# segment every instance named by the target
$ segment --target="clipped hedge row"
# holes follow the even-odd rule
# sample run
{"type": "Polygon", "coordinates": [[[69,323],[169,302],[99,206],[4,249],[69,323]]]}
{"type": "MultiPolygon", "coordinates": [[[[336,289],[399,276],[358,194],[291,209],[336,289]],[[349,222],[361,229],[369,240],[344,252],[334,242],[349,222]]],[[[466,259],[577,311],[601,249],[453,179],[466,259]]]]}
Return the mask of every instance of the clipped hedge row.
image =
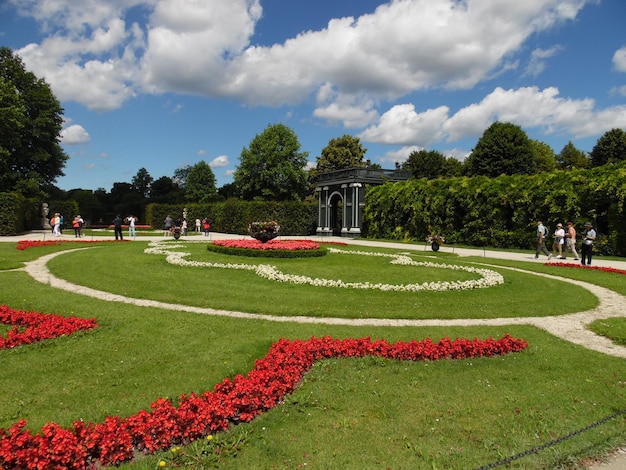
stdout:
{"type": "Polygon", "coordinates": [[[504,248],[528,248],[534,246],[536,221],[541,219],[553,232],[557,223],[572,220],[580,232],[586,221],[591,221],[599,234],[596,251],[603,254],[626,255],[626,163],[617,165],[609,165],[588,170],[558,171],[529,176],[525,175],[501,176],[496,178],[480,177],[462,177],[432,180],[423,179],[372,187],[367,192],[364,219],[368,237],[374,238],[422,240],[431,233],[444,234],[447,240],[474,246],[488,246],[504,248]]]}
{"type": "Polygon", "coordinates": [[[23,217],[26,201],[22,195],[13,192],[11,193],[0,193],[0,236],[8,236],[15,235],[24,230],[24,217],[23,217]]]}
{"type": "Polygon", "coordinates": [[[274,202],[244,201],[232,199],[222,202],[203,204],[181,204],[175,205],[153,204],[147,205],[146,214],[147,223],[156,229],[163,228],[166,216],[170,215],[174,220],[182,218],[183,210],[187,208],[187,218],[190,231],[194,229],[194,223],[196,218],[201,220],[207,216],[211,224],[211,231],[247,235],[250,222],[276,220],[280,225],[281,235],[309,235],[314,234],[316,229],[318,208],[317,203],[297,202],[274,202]]]}

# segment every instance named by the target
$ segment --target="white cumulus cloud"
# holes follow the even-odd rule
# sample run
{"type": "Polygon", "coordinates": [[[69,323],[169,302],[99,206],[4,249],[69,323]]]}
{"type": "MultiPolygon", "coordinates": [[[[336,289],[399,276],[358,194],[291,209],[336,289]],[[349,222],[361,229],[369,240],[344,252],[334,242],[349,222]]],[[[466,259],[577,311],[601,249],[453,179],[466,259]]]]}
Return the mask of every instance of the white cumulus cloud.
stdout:
{"type": "Polygon", "coordinates": [[[425,147],[444,141],[453,142],[466,137],[479,137],[494,121],[511,122],[526,128],[538,128],[547,134],[567,132],[578,138],[582,138],[600,134],[613,127],[626,127],[626,106],[616,106],[598,110],[593,99],[583,99],[577,100],[561,97],[557,88],[549,87],[541,90],[536,87],[527,87],[507,90],[497,87],[479,102],[469,105],[450,115],[448,107],[443,106],[418,113],[412,103],[396,105],[382,115],[376,123],[361,133],[360,137],[365,141],[388,144],[425,147]]]}
{"type": "Polygon", "coordinates": [[[613,65],[616,70],[622,72],[626,72],[626,45],[615,52],[613,58],[613,65]]]}
{"type": "Polygon", "coordinates": [[[212,160],[209,164],[210,167],[215,168],[219,168],[228,166],[230,163],[229,158],[225,155],[220,155],[212,160]]]}
{"type": "Polygon", "coordinates": [[[17,52],[37,75],[44,76],[60,99],[76,101],[94,110],[105,111],[118,108],[138,94],[176,92],[212,97],[231,97],[247,104],[274,106],[301,103],[326,84],[331,84],[338,96],[359,97],[357,102],[332,101],[318,106],[316,113],[321,118],[356,126],[375,116],[370,102],[399,97],[414,91],[434,88],[467,89],[516,64],[512,59],[530,36],[575,18],[588,0],[528,0],[521,2],[502,0],[392,0],[379,6],[374,12],[357,17],[330,18],[325,28],[306,32],[272,45],[254,44],[257,23],[263,15],[261,0],[213,0],[209,2],[182,0],[122,0],[111,2],[84,0],[78,9],[75,0],[8,0],[22,15],[32,17],[41,24],[44,38],[40,43],[29,44],[17,52]],[[131,19],[146,16],[148,21],[140,24],[131,19]]]}
{"type": "Polygon", "coordinates": [[[77,124],[73,124],[61,130],[60,135],[62,143],[66,145],[75,145],[82,144],[86,143],[90,141],[90,135],[82,126],[77,124]]]}

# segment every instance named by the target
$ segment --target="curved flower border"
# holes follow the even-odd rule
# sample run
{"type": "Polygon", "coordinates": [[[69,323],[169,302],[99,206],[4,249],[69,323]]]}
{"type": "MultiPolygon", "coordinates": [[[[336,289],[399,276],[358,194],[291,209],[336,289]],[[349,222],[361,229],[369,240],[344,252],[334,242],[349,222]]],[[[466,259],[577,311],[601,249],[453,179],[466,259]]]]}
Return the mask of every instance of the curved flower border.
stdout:
{"type": "MultiPolygon", "coordinates": [[[[51,246],[69,243],[89,243],[87,244],[118,242],[118,240],[80,240],[82,239],[74,240],[56,240],[22,240],[18,241],[16,245],[16,249],[22,251],[30,248],[46,246],[51,246]]],[[[130,241],[125,239],[121,241],[130,241]]]]}
{"type": "Polygon", "coordinates": [[[306,341],[282,339],[273,344],[265,357],[256,361],[253,368],[246,376],[236,375],[233,379],[225,378],[210,391],[199,394],[180,395],[176,405],[169,399],[160,398],[151,404],[151,411],[142,410],[126,418],[110,416],[98,424],[75,421],[69,430],[53,422],[45,423],[40,433],[34,434],[26,428],[26,420],[20,420],[7,430],[0,428],[0,466],[4,469],[39,469],[46,468],[83,469],[98,465],[115,465],[132,459],[136,452],[150,453],[194,441],[212,433],[224,431],[231,425],[247,422],[279,404],[285,396],[293,392],[316,361],[327,358],[374,356],[397,360],[426,361],[496,356],[524,350],[528,345],[527,341],[506,335],[500,339],[474,340],[445,338],[434,344],[431,340],[389,343],[385,340],[357,339],[312,338],[306,341]]]}
{"type": "Polygon", "coordinates": [[[398,254],[389,254],[374,252],[341,250],[336,248],[328,248],[329,253],[383,257],[391,258],[390,263],[399,265],[458,270],[481,275],[481,279],[461,281],[451,281],[429,282],[410,284],[396,284],[348,282],[283,273],[274,266],[265,264],[254,264],[216,263],[185,260],[191,253],[172,251],[185,245],[179,244],[174,244],[157,241],[152,243],[144,252],[150,254],[165,255],[168,263],[181,266],[247,270],[255,272],[258,276],[272,281],[296,284],[307,284],[312,286],[359,289],[375,289],[383,291],[402,291],[406,292],[466,290],[491,287],[505,283],[502,275],[492,270],[458,265],[444,264],[429,262],[416,262],[406,255],[398,254]]]}

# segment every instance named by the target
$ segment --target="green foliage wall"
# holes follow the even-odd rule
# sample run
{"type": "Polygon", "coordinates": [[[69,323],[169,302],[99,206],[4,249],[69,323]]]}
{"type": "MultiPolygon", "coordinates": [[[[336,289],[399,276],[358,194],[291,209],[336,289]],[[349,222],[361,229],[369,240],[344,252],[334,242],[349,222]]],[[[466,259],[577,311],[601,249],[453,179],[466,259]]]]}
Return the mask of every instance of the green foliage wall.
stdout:
{"type": "Polygon", "coordinates": [[[147,222],[155,228],[163,228],[165,219],[168,214],[175,220],[182,218],[183,210],[187,208],[187,218],[190,230],[193,230],[195,219],[209,218],[211,225],[211,230],[224,233],[248,234],[248,226],[251,222],[260,221],[277,220],[281,227],[280,235],[310,235],[316,232],[318,203],[242,201],[237,199],[230,199],[224,202],[201,204],[183,204],[173,205],[149,204],[146,211],[147,222]]]}
{"type": "Polygon", "coordinates": [[[534,246],[535,222],[540,219],[553,231],[558,222],[573,220],[579,232],[586,221],[592,221],[599,234],[597,251],[606,254],[626,255],[626,164],[602,166],[588,170],[556,171],[534,175],[517,175],[492,178],[484,177],[466,177],[431,180],[422,179],[373,187],[367,191],[364,219],[367,224],[369,237],[376,238],[423,240],[430,232],[439,233],[456,242],[477,246],[489,246],[507,248],[528,248],[534,246]]]}
{"type": "Polygon", "coordinates": [[[9,193],[0,193],[0,236],[7,236],[14,235],[24,230],[24,217],[23,217],[26,200],[23,196],[14,192],[9,193]]]}

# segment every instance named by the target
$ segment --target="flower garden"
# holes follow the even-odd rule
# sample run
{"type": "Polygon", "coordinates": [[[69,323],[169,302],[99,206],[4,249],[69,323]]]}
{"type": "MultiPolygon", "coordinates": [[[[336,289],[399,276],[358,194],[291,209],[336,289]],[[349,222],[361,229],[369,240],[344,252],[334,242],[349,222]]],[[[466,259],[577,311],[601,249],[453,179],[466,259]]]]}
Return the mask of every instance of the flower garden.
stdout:
{"type": "MultiPolygon", "coordinates": [[[[535,328],[510,324],[487,327],[436,326],[420,327],[313,324],[228,318],[101,301],[33,282],[20,272],[3,272],[0,276],[4,307],[0,308],[0,322],[12,326],[2,331],[0,358],[4,368],[0,411],[0,468],[94,468],[134,461],[132,468],[179,467],[182,454],[199,469],[218,464],[225,468],[323,466],[331,461],[343,468],[365,468],[377,461],[396,469],[408,463],[412,468],[478,466],[553,438],[609,412],[625,394],[616,383],[624,369],[620,360],[584,351],[535,328]],[[588,380],[574,383],[567,378],[583,369],[588,380]],[[210,450],[190,443],[207,442],[206,437],[214,438],[210,450]],[[30,394],[35,398],[21,406],[15,398],[30,394]]],[[[458,318],[503,315],[558,289],[564,300],[556,306],[562,314],[592,305],[592,299],[575,286],[490,267],[480,266],[442,255],[435,259],[414,253],[322,246],[327,254],[320,258],[261,260],[209,252],[205,243],[165,241],[147,243],[104,244],[92,250],[71,251],[72,244],[20,244],[17,259],[27,260],[68,248],[48,263],[52,273],[77,284],[138,298],[141,292],[149,299],[243,311],[249,310],[287,317],[317,302],[324,308],[332,301],[334,315],[348,301],[359,307],[350,318],[397,315],[439,319],[445,307],[458,318]]],[[[549,455],[528,457],[523,468],[544,468],[580,451],[580,444],[572,443],[549,455]]],[[[602,433],[603,439],[621,434],[619,423],[602,433]]],[[[580,269],[581,275],[612,276],[612,272],[580,269]]]]}
{"type": "Polygon", "coordinates": [[[153,452],[166,449],[179,444],[186,444],[216,432],[226,431],[231,425],[248,422],[260,414],[278,405],[286,395],[292,392],[315,361],[325,358],[374,356],[396,360],[427,361],[495,356],[523,350],[527,347],[526,341],[506,336],[498,340],[454,340],[444,339],[435,344],[429,340],[390,344],[383,340],[373,341],[369,338],[339,340],[328,337],[300,341],[278,340],[265,357],[256,361],[255,366],[246,376],[238,375],[232,379],[226,378],[211,391],[200,394],[181,395],[175,404],[169,399],[160,398],[152,403],[150,412],[144,410],[125,418],[112,416],[97,424],[75,421],[72,428],[65,429],[54,423],[47,423],[38,434],[25,429],[26,422],[21,420],[7,430],[0,430],[0,462],[5,469],[42,469],[57,468],[84,469],[91,463],[96,461],[103,465],[116,464],[132,459],[136,452],[153,452]]]}

